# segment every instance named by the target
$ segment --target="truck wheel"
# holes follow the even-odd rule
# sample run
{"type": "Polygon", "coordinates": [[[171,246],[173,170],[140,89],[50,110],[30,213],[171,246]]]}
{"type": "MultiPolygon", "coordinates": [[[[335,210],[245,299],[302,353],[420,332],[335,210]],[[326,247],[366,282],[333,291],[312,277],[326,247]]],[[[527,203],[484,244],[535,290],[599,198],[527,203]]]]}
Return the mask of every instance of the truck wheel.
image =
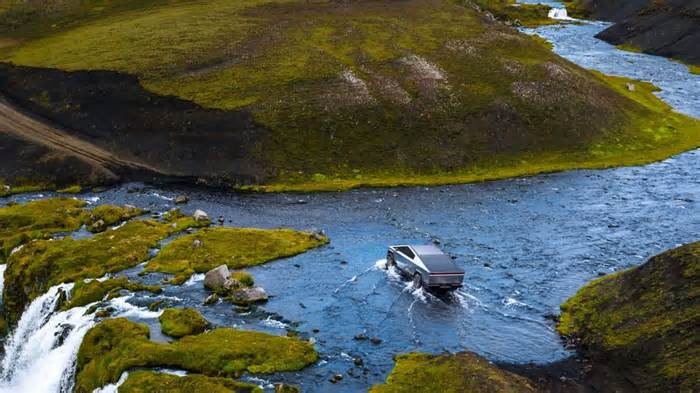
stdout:
{"type": "Polygon", "coordinates": [[[421,288],[423,284],[421,275],[419,273],[415,273],[413,279],[413,285],[415,289],[417,289],[421,288]]]}
{"type": "Polygon", "coordinates": [[[396,264],[393,253],[388,251],[386,259],[385,270],[387,270],[396,266],[396,264]]]}

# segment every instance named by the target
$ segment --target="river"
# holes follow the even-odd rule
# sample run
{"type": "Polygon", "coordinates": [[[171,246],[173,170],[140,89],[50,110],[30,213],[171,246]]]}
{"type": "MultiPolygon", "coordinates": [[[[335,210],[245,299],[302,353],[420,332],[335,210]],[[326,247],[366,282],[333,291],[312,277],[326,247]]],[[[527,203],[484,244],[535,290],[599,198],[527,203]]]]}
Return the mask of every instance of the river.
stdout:
{"type": "MultiPolygon", "coordinates": [[[[185,193],[191,200],[182,210],[204,209],[211,217],[224,216],[227,225],[271,228],[324,229],[332,243],[298,256],[249,269],[273,297],[258,312],[237,314],[229,303],[201,306],[207,294],[199,274],[182,286],[165,286],[162,295],[142,294],[113,300],[118,315],[150,324],[154,341],[168,340],[159,331],[156,313],[144,307],[159,298],[171,305],[196,307],[217,326],[233,326],[281,334],[292,328],[315,340],[322,360],[301,372],[245,378],[270,388],[269,382],[287,381],[300,384],[308,392],[358,392],[384,380],[393,365],[392,355],[412,351],[440,352],[472,350],[494,361],[547,363],[573,356],[562,345],[549,316],[558,314],[558,306],[591,279],[636,265],[664,250],[697,239],[700,228],[700,151],[692,151],[646,166],[590,171],[577,171],[458,186],[357,190],[342,193],[245,195],[197,189],[160,189],[133,183],[98,193],[79,195],[93,204],[131,204],[161,212],[173,207],[172,197],[185,193]],[[438,242],[466,271],[464,288],[451,295],[438,297],[412,288],[408,281],[382,267],[388,244],[438,242]],[[328,379],[337,372],[346,375],[336,386],[328,379]],[[352,339],[359,334],[379,339],[381,343],[352,339]],[[363,366],[356,366],[354,358],[362,359],[363,366]]],[[[55,391],[70,387],[71,363],[83,334],[94,323],[80,311],[49,314],[56,294],[49,293],[34,302],[24,317],[24,328],[7,344],[0,391],[55,391]],[[68,322],[75,324],[58,347],[52,340],[68,322]],[[52,370],[39,390],[32,380],[47,368],[52,370]]],[[[605,26],[597,23],[545,27],[526,31],[542,35],[554,43],[556,52],[583,66],[609,73],[652,81],[664,89],[658,95],[680,111],[700,117],[700,77],[689,74],[684,66],[658,57],[622,52],[591,37],[605,26]]],[[[0,199],[0,204],[49,197],[52,193],[34,193],[0,199]]],[[[141,266],[122,273],[141,281],[160,282],[160,275],[137,276],[141,266]]]]}

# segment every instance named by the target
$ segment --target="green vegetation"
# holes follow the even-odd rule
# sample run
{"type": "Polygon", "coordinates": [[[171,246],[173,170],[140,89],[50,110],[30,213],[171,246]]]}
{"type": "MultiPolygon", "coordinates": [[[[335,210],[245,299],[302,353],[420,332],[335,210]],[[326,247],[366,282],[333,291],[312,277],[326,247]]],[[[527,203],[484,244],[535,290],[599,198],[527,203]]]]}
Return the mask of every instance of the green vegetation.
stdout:
{"type": "Polygon", "coordinates": [[[261,264],[271,260],[296,255],[310,249],[327,243],[328,239],[314,234],[286,229],[265,229],[216,227],[203,229],[196,233],[178,238],[166,245],[147,265],[145,270],[176,274],[171,282],[182,283],[195,272],[203,273],[225,263],[232,270],[261,264]],[[194,247],[195,240],[202,242],[200,246],[194,247]]]}
{"type": "Polygon", "coordinates": [[[642,49],[633,45],[629,44],[619,44],[621,45],[616,45],[616,48],[625,51],[636,53],[643,53],[642,49]]]}
{"type": "Polygon", "coordinates": [[[310,343],[296,339],[249,331],[242,331],[226,328],[219,328],[203,334],[188,336],[169,344],[159,344],[149,340],[149,328],[145,325],[135,323],[121,317],[104,321],[92,328],[86,335],[80,348],[77,360],[77,373],[75,391],[79,393],[92,392],[94,389],[117,381],[123,371],[139,367],[172,367],[213,377],[239,377],[243,372],[258,373],[268,373],[299,370],[318,360],[318,355],[310,343]]]}
{"type": "Polygon", "coordinates": [[[591,15],[591,10],[586,7],[583,0],[562,0],[566,7],[568,15],[574,18],[583,19],[588,19],[591,15]]]}
{"type": "MultiPolygon", "coordinates": [[[[28,182],[17,184],[7,184],[0,178],[0,197],[3,197],[11,195],[24,193],[37,191],[48,190],[56,187],[50,185],[44,184],[39,184],[32,182],[28,182]]],[[[2,39],[0,37],[0,50],[1,48],[2,39]]]]}
{"type": "Polygon", "coordinates": [[[159,393],[163,392],[178,393],[263,393],[263,390],[256,385],[239,382],[226,378],[209,377],[196,374],[190,374],[183,377],[168,374],[149,371],[136,371],[130,373],[124,384],[119,387],[119,392],[124,393],[159,393]]]}
{"type": "Polygon", "coordinates": [[[680,247],[655,256],[641,266],[595,280],[584,287],[573,297],[561,306],[562,314],[558,329],[561,335],[579,337],[583,349],[594,359],[607,363],[620,372],[641,391],[691,391],[700,384],[700,349],[697,332],[700,325],[700,241],[680,247]]]}
{"type": "Polygon", "coordinates": [[[126,206],[122,207],[110,205],[100,205],[93,209],[90,214],[90,219],[88,229],[92,232],[100,232],[106,229],[110,225],[116,224],[129,219],[144,214],[143,210],[132,206],[126,206]]]}
{"type": "Polygon", "coordinates": [[[83,207],[87,204],[83,201],[65,198],[58,198],[33,201],[23,204],[15,204],[0,208],[0,263],[5,263],[11,252],[14,248],[35,239],[45,239],[56,233],[74,231],[79,229],[85,219],[83,207]]]}
{"type": "Polygon", "coordinates": [[[58,193],[73,194],[78,194],[82,192],[82,187],[79,185],[74,185],[65,188],[59,189],[57,191],[58,193]]]}
{"type": "Polygon", "coordinates": [[[190,216],[162,223],[149,220],[130,221],[118,229],[98,234],[91,238],[76,240],[69,238],[52,241],[40,240],[28,244],[8,259],[3,294],[4,309],[9,322],[14,324],[18,319],[26,304],[52,286],[65,282],[74,282],[88,278],[101,277],[108,273],[114,273],[136,265],[148,259],[150,249],[157,246],[160,240],[189,227],[201,226],[205,224],[196,222],[190,216]]]}
{"type": "Polygon", "coordinates": [[[436,355],[417,353],[403,354],[396,357],[396,365],[389,376],[385,384],[372,386],[369,393],[432,393],[436,392],[449,393],[459,393],[463,392],[478,393],[532,393],[536,392],[534,385],[527,379],[498,368],[486,360],[472,353],[464,353],[436,355]]]}
{"type": "Polygon", "coordinates": [[[250,273],[243,271],[235,271],[231,273],[231,278],[236,280],[240,282],[243,286],[248,287],[252,287],[254,284],[254,277],[250,273]]]}
{"type": "MultiPolygon", "coordinates": [[[[0,58],[20,65],[75,70],[112,70],[136,75],[144,88],[154,93],[179,97],[209,108],[246,111],[270,132],[256,145],[254,156],[262,163],[261,186],[246,188],[255,191],[334,190],[354,187],[469,182],[577,168],[594,168],[645,163],[699,146],[700,123],[673,112],[655,98],[649,107],[616,88],[613,80],[586,71],[554,55],[544,44],[501,24],[492,23],[470,7],[455,1],[413,0],[402,2],[311,2],[296,0],[193,0],[162,3],[123,1],[124,7],[105,5],[101,12],[72,12],[69,21],[49,30],[41,13],[7,36],[17,43],[0,52],[0,58]]],[[[543,20],[544,7],[514,6],[507,0],[480,0],[479,4],[501,18],[526,23],[543,20]]],[[[55,111],[65,107],[58,99],[55,111]]]]}
{"type": "Polygon", "coordinates": [[[518,3],[514,0],[475,0],[476,4],[492,13],[496,19],[519,26],[534,27],[545,25],[556,24],[561,22],[548,17],[550,6],[539,4],[530,4],[518,3]]]}
{"type": "Polygon", "coordinates": [[[115,295],[122,289],[134,292],[139,291],[149,291],[153,293],[159,293],[163,290],[158,285],[146,285],[136,282],[132,282],[126,277],[120,277],[118,278],[112,278],[102,281],[96,280],[92,280],[88,282],[80,281],[76,282],[71,292],[70,300],[62,305],[62,309],[66,310],[75,307],[84,306],[91,303],[96,302],[115,295]]]}
{"type": "Polygon", "coordinates": [[[159,318],[162,332],[167,335],[178,338],[190,335],[203,333],[210,324],[196,309],[190,308],[166,308],[159,318]]]}

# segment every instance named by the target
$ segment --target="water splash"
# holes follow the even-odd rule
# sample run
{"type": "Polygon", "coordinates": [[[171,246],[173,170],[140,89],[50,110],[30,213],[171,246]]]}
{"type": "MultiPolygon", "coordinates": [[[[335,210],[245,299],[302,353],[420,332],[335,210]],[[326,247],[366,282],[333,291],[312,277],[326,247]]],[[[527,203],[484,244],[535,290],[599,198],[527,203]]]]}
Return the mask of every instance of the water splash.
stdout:
{"type": "Polygon", "coordinates": [[[549,18],[557,20],[570,20],[568,21],[575,20],[575,19],[568,16],[568,13],[566,8],[551,8],[549,11],[548,16],[549,18]]]}
{"type": "Polygon", "coordinates": [[[199,282],[204,280],[205,276],[205,274],[201,273],[195,273],[190,276],[190,278],[182,285],[186,286],[190,286],[194,285],[199,282]]]}
{"type": "Polygon", "coordinates": [[[119,386],[120,386],[127,380],[128,376],[128,372],[123,372],[120,377],[119,379],[116,383],[112,384],[105,385],[104,387],[100,388],[94,390],[93,393],[117,393],[118,391],[119,386]]]}
{"type": "Polygon", "coordinates": [[[62,292],[69,293],[74,284],[63,284],[52,287],[43,295],[34,300],[26,310],[5,345],[5,354],[0,375],[0,392],[28,393],[43,392],[68,392],[72,390],[76,355],[84,335],[95,323],[92,315],[85,315],[89,306],[73,308],[67,311],[55,312],[62,292]]]}

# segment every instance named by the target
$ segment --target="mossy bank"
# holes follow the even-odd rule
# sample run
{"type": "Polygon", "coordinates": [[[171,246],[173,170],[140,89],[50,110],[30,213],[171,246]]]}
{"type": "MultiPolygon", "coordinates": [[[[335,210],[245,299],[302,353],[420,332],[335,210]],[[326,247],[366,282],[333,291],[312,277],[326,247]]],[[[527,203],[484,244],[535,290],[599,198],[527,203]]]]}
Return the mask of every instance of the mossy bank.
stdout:
{"type": "MultiPolygon", "coordinates": [[[[99,8],[68,1],[57,12],[34,12],[20,24],[5,24],[0,58],[10,63],[0,69],[0,89],[22,107],[60,125],[77,137],[164,173],[252,190],[333,190],[361,186],[458,183],[568,169],[637,164],[660,159],[699,146],[700,123],[672,112],[645,88],[630,93],[618,87],[625,82],[588,72],[553,54],[547,46],[477,11],[470,3],[438,0],[323,2],[245,0],[236,2],[219,0],[134,2],[125,0],[99,8]]],[[[507,20],[515,9],[507,1],[479,1],[480,6],[507,20]]],[[[22,11],[11,3],[4,14],[20,18],[22,11]]]]}
{"type": "Polygon", "coordinates": [[[299,370],[318,360],[318,355],[310,343],[293,338],[274,336],[262,333],[225,328],[218,328],[202,334],[188,336],[169,344],[161,344],[150,341],[148,327],[122,318],[105,320],[87,332],[78,354],[75,392],[79,393],[90,392],[109,383],[115,383],[123,372],[133,368],[144,367],[170,367],[212,377],[239,377],[243,372],[258,373],[268,373],[299,370]]]}
{"type": "Polygon", "coordinates": [[[435,355],[416,353],[400,355],[396,357],[396,365],[387,379],[385,384],[373,386],[369,391],[373,393],[432,393],[436,392],[453,393],[469,392],[478,393],[533,393],[537,391],[533,383],[526,378],[501,369],[475,354],[466,352],[455,354],[435,355]]]}
{"type": "Polygon", "coordinates": [[[694,391],[700,384],[700,258],[700,241],[668,251],[654,257],[641,266],[596,280],[587,285],[561,306],[562,314],[558,329],[560,333],[578,342],[581,350],[595,362],[599,362],[617,371],[635,386],[638,391],[658,392],[677,391],[694,391]]]}

